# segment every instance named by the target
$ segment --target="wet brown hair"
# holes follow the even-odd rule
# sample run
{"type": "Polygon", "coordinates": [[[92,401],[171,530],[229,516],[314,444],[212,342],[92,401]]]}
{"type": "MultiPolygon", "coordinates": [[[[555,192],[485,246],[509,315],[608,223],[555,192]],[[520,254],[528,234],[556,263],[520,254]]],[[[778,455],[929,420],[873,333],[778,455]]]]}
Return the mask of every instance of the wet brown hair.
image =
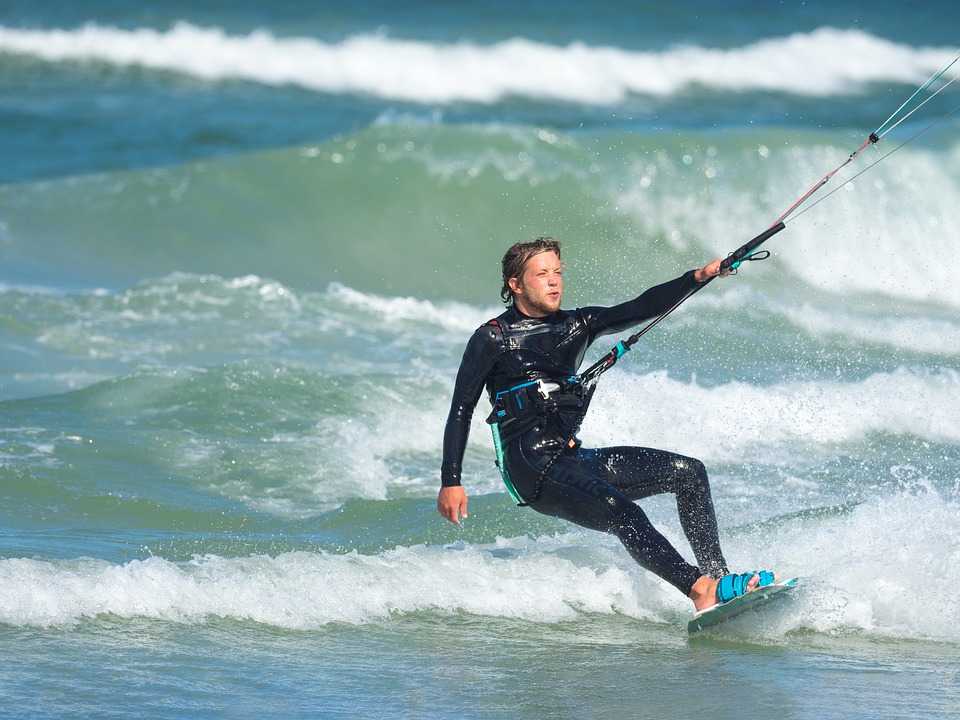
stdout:
{"type": "Polygon", "coordinates": [[[555,252],[559,258],[561,254],[560,242],[551,237],[545,236],[537,238],[530,242],[516,243],[507,250],[502,259],[502,270],[503,284],[500,295],[505,304],[510,305],[513,301],[513,293],[508,284],[509,278],[521,278],[526,263],[530,258],[544,252],[555,252]]]}

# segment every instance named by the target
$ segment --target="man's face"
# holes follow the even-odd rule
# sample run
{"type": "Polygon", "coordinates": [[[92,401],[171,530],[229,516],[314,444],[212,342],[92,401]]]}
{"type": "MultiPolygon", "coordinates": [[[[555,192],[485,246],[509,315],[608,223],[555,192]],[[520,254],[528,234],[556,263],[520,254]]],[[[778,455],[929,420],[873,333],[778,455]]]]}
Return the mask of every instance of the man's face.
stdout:
{"type": "Polygon", "coordinates": [[[536,317],[552,314],[560,308],[563,289],[562,266],[559,256],[551,251],[545,251],[533,256],[525,263],[524,270],[520,278],[510,278],[509,284],[514,293],[515,302],[521,312],[536,317]]]}

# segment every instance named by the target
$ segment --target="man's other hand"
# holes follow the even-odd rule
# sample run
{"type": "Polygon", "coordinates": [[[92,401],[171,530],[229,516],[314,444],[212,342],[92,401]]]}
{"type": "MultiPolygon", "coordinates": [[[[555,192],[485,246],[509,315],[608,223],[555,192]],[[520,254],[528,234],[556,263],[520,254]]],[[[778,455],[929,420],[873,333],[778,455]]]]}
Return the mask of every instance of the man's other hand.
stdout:
{"type": "Polygon", "coordinates": [[[468,502],[466,493],[462,486],[449,486],[441,488],[437,501],[437,508],[439,513],[448,520],[453,523],[459,525],[461,518],[468,518],[467,510],[468,502]]]}

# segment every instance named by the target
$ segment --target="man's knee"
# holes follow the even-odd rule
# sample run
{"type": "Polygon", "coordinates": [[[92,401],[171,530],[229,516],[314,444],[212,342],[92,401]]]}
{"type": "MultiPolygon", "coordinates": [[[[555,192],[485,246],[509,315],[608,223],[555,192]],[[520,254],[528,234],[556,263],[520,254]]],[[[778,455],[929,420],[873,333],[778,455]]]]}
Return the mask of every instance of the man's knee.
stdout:
{"type": "Polygon", "coordinates": [[[703,462],[695,458],[681,456],[677,456],[673,462],[673,466],[678,485],[681,488],[702,492],[709,492],[709,482],[707,472],[703,462]]]}

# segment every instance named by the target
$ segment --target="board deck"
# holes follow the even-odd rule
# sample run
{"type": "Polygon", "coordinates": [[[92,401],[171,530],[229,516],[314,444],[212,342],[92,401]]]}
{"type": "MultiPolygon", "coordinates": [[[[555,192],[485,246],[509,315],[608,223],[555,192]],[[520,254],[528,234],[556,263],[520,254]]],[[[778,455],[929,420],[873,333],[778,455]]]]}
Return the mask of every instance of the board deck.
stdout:
{"type": "Polygon", "coordinates": [[[739,615],[749,609],[757,608],[772,598],[788,590],[796,589],[798,582],[798,578],[791,578],[786,580],[762,587],[722,604],[715,605],[697,613],[688,623],[688,632],[692,634],[727,621],[739,615]]]}

